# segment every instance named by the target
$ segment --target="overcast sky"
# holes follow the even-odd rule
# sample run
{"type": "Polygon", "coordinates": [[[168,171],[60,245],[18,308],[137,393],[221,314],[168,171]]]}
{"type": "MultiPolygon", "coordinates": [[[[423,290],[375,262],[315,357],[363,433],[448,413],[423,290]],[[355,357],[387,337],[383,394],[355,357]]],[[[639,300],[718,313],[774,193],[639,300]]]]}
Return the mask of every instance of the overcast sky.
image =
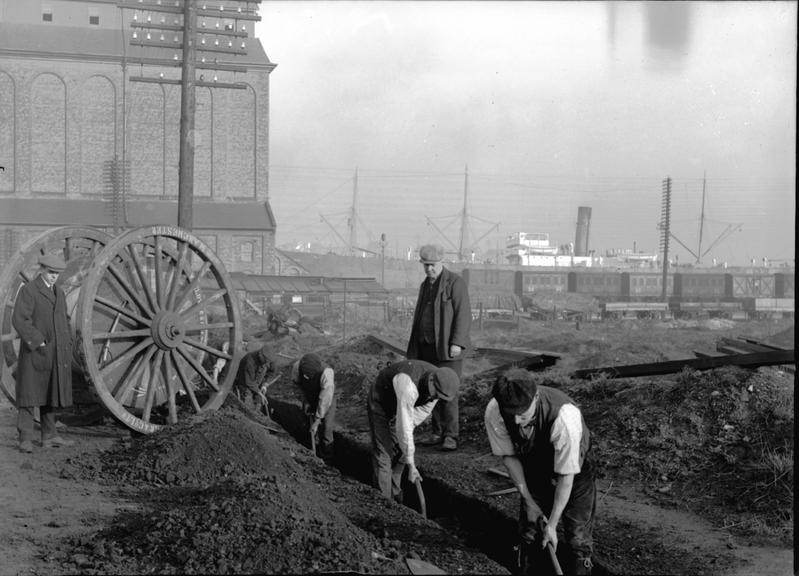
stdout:
{"type": "MultiPolygon", "coordinates": [[[[340,248],[350,238],[346,220],[356,197],[356,244],[368,248],[385,232],[391,256],[428,241],[438,241],[451,250],[478,242],[478,256],[503,246],[506,235],[519,231],[548,233],[553,244],[573,243],[578,206],[591,206],[590,247],[600,253],[613,248],[658,251],[663,179],[672,177],[672,233],[693,252],[698,253],[703,187],[706,193],[702,259],[744,264],[754,260],[795,258],[796,2],[330,2],[268,1],[261,3],[256,33],[276,68],[270,79],[270,200],[278,222],[278,244],[306,242],[340,248]]],[[[683,262],[695,259],[673,239],[669,250],[683,262]]]]}

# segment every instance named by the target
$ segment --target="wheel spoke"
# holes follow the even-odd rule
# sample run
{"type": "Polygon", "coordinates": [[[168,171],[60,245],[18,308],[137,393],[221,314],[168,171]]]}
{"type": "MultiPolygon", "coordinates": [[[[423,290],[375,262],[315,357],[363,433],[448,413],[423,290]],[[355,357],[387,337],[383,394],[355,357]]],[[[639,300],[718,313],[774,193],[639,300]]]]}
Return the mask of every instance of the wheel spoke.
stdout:
{"type": "Polygon", "coordinates": [[[207,261],[203,263],[201,268],[194,276],[189,285],[185,288],[172,309],[178,311],[183,304],[198,285],[210,266],[210,262],[207,261]]]}
{"type": "Polygon", "coordinates": [[[100,333],[93,333],[90,338],[94,341],[106,339],[122,339],[136,337],[146,337],[152,334],[151,329],[147,328],[145,329],[122,331],[116,331],[100,333]]]}
{"type": "Polygon", "coordinates": [[[113,262],[109,264],[108,269],[119,283],[132,300],[134,300],[141,310],[151,316],[153,315],[153,312],[145,303],[127,280],[122,275],[113,262]]]}
{"type": "Polygon", "coordinates": [[[206,383],[218,392],[219,390],[217,383],[212,379],[192,355],[186,350],[184,346],[179,345],[176,349],[183,358],[194,368],[195,372],[201,376],[206,383]]]}
{"type": "Polygon", "coordinates": [[[166,383],[168,398],[168,410],[169,414],[168,419],[169,423],[173,424],[177,423],[177,409],[175,395],[176,397],[176,392],[173,381],[175,375],[172,368],[171,355],[167,355],[164,360],[163,364],[165,368],[166,376],[166,383]]]}
{"type": "Polygon", "coordinates": [[[178,286],[180,283],[181,273],[184,269],[188,248],[188,244],[185,242],[180,242],[177,260],[172,272],[172,275],[169,294],[166,305],[166,309],[171,310],[173,309],[173,305],[177,294],[178,286]]]}
{"type": "Polygon", "coordinates": [[[161,275],[162,254],[161,243],[161,236],[159,235],[155,237],[154,256],[155,289],[156,304],[159,309],[163,304],[163,289],[162,285],[163,279],[161,275]]]}
{"type": "Polygon", "coordinates": [[[197,413],[201,413],[201,408],[197,400],[192,383],[190,381],[187,377],[179,361],[179,357],[174,349],[171,352],[171,357],[174,365],[185,390],[189,396],[192,405],[197,413]]]}
{"type": "Polygon", "coordinates": [[[189,317],[195,310],[203,308],[209,304],[217,300],[228,292],[227,289],[223,288],[212,293],[202,300],[194,304],[185,310],[179,313],[184,318],[189,317]]]}
{"type": "Polygon", "coordinates": [[[124,362],[129,360],[146,347],[155,343],[152,337],[147,337],[134,347],[126,351],[113,361],[99,369],[100,376],[104,378],[108,376],[114,370],[120,366],[124,362]]]}
{"type": "MultiPolygon", "coordinates": [[[[136,249],[136,244],[131,244],[127,247],[132,259],[133,266],[143,291],[153,313],[157,313],[158,310],[153,293],[142,268],[140,257],[136,249]]],[[[146,246],[147,245],[142,245],[143,252],[146,246]]]]}
{"type": "Polygon", "coordinates": [[[25,283],[29,283],[31,281],[31,277],[24,271],[20,270],[19,274],[22,279],[25,283]]]}
{"type": "Polygon", "coordinates": [[[161,365],[163,360],[164,352],[163,350],[159,349],[156,353],[154,362],[153,363],[147,390],[142,418],[145,422],[149,423],[152,407],[154,401],[155,393],[160,376],[161,365]]]}
{"type": "Polygon", "coordinates": [[[148,356],[152,356],[153,350],[151,349],[144,355],[136,358],[133,368],[128,374],[126,378],[120,380],[120,381],[113,391],[113,397],[120,405],[124,405],[129,402],[135,403],[135,398],[131,399],[132,394],[137,388],[140,382],[141,376],[146,364],[149,360],[148,356]]]}
{"type": "Polygon", "coordinates": [[[228,328],[232,328],[235,324],[231,322],[219,322],[221,323],[203,324],[191,324],[183,326],[186,333],[190,333],[213,329],[228,328]]]}
{"type": "Polygon", "coordinates": [[[19,340],[21,340],[16,332],[9,332],[11,333],[4,334],[0,336],[0,342],[9,342],[19,340]]]}
{"type": "Polygon", "coordinates": [[[197,349],[202,350],[220,358],[232,359],[232,356],[192,338],[184,337],[183,342],[197,349]]]}
{"type": "Polygon", "coordinates": [[[106,298],[100,296],[96,296],[94,301],[120,313],[126,316],[142,325],[147,326],[151,325],[151,321],[137,314],[130,309],[126,307],[128,301],[124,301],[121,305],[106,298]]]}

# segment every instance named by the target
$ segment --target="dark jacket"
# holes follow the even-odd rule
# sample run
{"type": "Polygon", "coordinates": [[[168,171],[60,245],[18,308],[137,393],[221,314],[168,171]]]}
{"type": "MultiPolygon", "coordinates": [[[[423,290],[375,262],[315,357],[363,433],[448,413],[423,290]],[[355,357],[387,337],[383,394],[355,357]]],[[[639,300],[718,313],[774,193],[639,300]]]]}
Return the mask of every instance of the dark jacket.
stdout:
{"type": "MultiPolygon", "coordinates": [[[[437,357],[439,361],[450,361],[454,359],[450,354],[450,345],[457,345],[464,349],[459,359],[471,347],[470,334],[472,316],[467,284],[460,276],[448,270],[444,267],[437,281],[437,289],[433,304],[434,314],[434,326],[437,357]]],[[[420,286],[406,357],[410,359],[419,358],[418,347],[418,340],[420,340],[421,320],[423,305],[422,299],[425,283],[429,280],[425,279],[420,286]]]]}
{"type": "Polygon", "coordinates": [[[16,406],[25,407],[41,406],[66,407],[72,406],[72,335],[66,308],[65,294],[57,285],[55,292],[47,286],[40,275],[21,288],[16,299],[12,319],[12,323],[21,340],[16,379],[16,406]]]}

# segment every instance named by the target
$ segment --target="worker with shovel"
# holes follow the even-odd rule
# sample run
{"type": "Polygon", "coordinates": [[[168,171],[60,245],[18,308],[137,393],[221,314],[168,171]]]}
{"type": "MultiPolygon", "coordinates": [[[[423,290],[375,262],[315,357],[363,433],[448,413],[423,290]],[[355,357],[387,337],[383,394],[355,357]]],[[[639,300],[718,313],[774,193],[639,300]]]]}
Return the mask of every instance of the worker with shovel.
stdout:
{"type": "Polygon", "coordinates": [[[418,486],[421,478],[415,464],[414,428],[429,417],[438,400],[450,401],[458,395],[459,377],[450,367],[438,367],[422,360],[405,360],[391,364],[380,371],[369,389],[367,403],[372,445],[373,483],[387,498],[402,502],[401,480],[404,468],[408,466],[408,480],[418,486]]]}
{"type": "Polygon", "coordinates": [[[334,438],[333,433],[336,409],[334,370],[329,366],[315,353],[307,353],[292,365],[291,378],[292,382],[299,387],[302,394],[303,410],[309,421],[308,426],[312,448],[320,457],[327,461],[331,460],[334,454],[333,447],[334,438]],[[316,442],[318,434],[320,442],[316,442]]]}
{"type": "Polygon", "coordinates": [[[559,574],[560,566],[555,554],[558,544],[557,526],[562,519],[566,546],[566,574],[583,575],[592,573],[592,534],[596,504],[596,490],[593,466],[589,456],[590,434],[577,405],[563,392],[554,388],[536,384],[533,374],[523,369],[513,369],[498,377],[492,389],[492,398],[485,409],[485,425],[492,453],[503,458],[503,462],[521,497],[519,523],[520,531],[519,568],[521,574],[541,573],[541,568],[551,564],[559,574]]]}
{"type": "Polygon", "coordinates": [[[240,363],[234,383],[235,394],[247,408],[257,413],[264,413],[269,416],[267,399],[265,394],[266,388],[270,383],[266,383],[266,375],[273,370],[273,364],[266,345],[245,354],[240,363]]]}

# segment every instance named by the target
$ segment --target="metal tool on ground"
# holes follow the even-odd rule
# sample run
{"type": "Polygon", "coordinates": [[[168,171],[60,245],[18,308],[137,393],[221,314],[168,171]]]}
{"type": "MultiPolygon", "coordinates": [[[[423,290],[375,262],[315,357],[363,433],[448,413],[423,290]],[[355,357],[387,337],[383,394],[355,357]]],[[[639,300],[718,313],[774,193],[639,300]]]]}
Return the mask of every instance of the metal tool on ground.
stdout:
{"type": "Polygon", "coordinates": [[[439,575],[446,574],[446,572],[437,566],[429,562],[414,558],[406,558],[406,563],[412,575],[439,575]]]}
{"type": "Polygon", "coordinates": [[[418,477],[414,483],[415,483],[417,495],[420,503],[420,512],[423,517],[427,518],[426,501],[424,493],[421,485],[421,481],[418,477]]]}

